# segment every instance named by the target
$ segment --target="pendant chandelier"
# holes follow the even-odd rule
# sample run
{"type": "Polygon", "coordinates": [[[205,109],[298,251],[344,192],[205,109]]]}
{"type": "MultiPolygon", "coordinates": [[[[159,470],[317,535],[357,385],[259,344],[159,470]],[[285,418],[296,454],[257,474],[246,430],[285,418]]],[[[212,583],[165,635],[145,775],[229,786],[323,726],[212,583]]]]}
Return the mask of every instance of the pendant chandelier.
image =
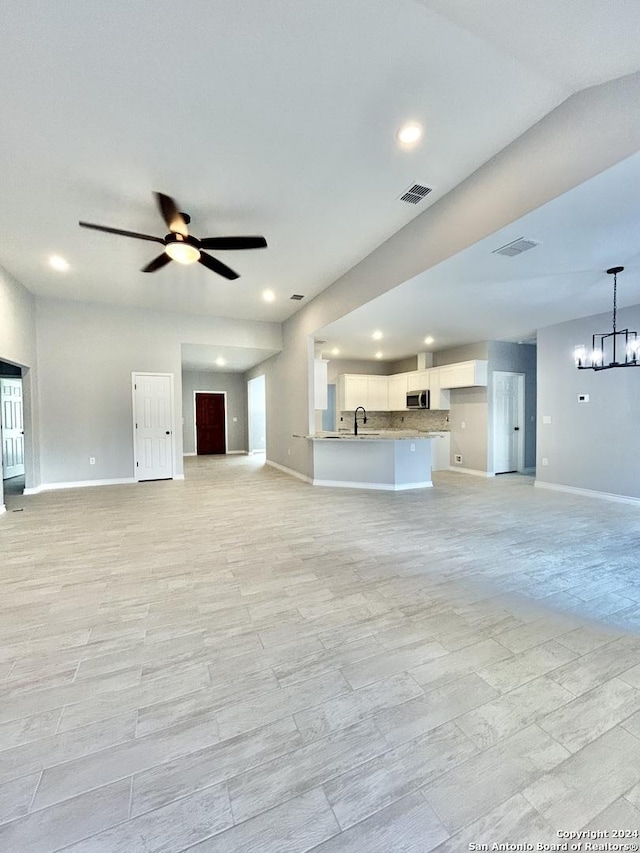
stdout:
{"type": "Polygon", "coordinates": [[[607,269],[607,274],[612,275],[614,280],[613,293],[613,328],[611,332],[605,333],[597,333],[592,336],[592,347],[589,353],[585,344],[577,345],[574,350],[575,365],[579,369],[601,370],[618,367],[640,366],[640,340],[637,332],[626,329],[617,330],[617,274],[625,270],[621,265],[607,269]]]}

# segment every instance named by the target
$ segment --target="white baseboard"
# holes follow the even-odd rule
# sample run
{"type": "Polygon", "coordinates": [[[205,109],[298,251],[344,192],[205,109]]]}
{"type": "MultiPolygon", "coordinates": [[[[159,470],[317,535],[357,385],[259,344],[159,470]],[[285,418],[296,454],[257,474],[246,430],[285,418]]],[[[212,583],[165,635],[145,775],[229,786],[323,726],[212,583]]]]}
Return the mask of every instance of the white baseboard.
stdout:
{"type": "Polygon", "coordinates": [[[462,467],[455,465],[449,466],[448,470],[471,475],[479,476],[487,478],[491,477],[495,477],[495,473],[491,472],[484,471],[462,467]]]}
{"type": "Polygon", "coordinates": [[[183,457],[190,457],[197,456],[197,453],[195,452],[183,452],[183,457]]]}
{"type": "Polygon", "coordinates": [[[533,485],[539,488],[567,493],[581,496],[622,503],[640,505],[640,498],[574,487],[564,485],[545,482],[536,480],[533,485]]]}
{"type": "Polygon", "coordinates": [[[312,482],[311,478],[305,475],[300,472],[294,470],[268,459],[265,459],[266,464],[279,470],[285,473],[295,477],[307,483],[311,484],[312,482]]]}
{"type": "Polygon", "coordinates": [[[227,450],[226,455],[248,455],[248,451],[244,450],[234,450],[232,451],[228,451],[227,450]]]}
{"type": "Polygon", "coordinates": [[[88,487],[113,485],[132,484],[137,481],[133,478],[119,478],[117,479],[87,480],[72,482],[50,483],[45,483],[38,486],[24,489],[23,495],[32,495],[47,491],[88,487]]]}
{"type": "Polygon", "coordinates": [[[427,488],[434,486],[432,481],[428,481],[406,484],[393,484],[362,482],[340,481],[313,479],[312,484],[317,486],[377,490],[394,491],[400,491],[427,488]]]}
{"type": "Polygon", "coordinates": [[[6,507],[3,503],[1,506],[0,504],[0,515],[7,512],[6,507]]]}
{"type": "Polygon", "coordinates": [[[183,480],[185,479],[185,475],[183,474],[176,474],[178,475],[174,475],[173,479],[176,480],[183,480]]]}

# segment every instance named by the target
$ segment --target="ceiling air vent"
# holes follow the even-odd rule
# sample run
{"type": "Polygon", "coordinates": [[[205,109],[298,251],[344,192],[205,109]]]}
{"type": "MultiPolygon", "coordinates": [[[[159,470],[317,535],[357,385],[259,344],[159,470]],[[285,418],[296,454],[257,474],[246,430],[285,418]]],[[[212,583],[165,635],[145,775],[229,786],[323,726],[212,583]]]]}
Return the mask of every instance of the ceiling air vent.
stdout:
{"type": "Polygon", "coordinates": [[[304,295],[297,294],[293,294],[290,298],[292,300],[300,301],[301,300],[304,298],[304,295]]]}
{"type": "Polygon", "coordinates": [[[428,194],[432,192],[432,188],[427,187],[416,183],[414,183],[410,188],[405,191],[403,195],[400,196],[400,200],[410,204],[417,204],[425,198],[428,194]]]}
{"type": "Polygon", "coordinates": [[[531,249],[540,244],[539,242],[521,237],[493,251],[492,253],[512,257],[516,256],[526,251],[531,249]]]}

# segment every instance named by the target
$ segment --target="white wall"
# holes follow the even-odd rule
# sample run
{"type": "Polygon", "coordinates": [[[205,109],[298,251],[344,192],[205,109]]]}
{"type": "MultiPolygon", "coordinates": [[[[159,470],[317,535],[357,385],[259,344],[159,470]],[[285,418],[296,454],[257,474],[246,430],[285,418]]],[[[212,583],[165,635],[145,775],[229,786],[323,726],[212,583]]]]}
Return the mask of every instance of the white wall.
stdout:
{"type": "Polygon", "coordinates": [[[84,303],[38,299],[37,305],[38,362],[40,373],[40,405],[42,428],[41,452],[42,484],[50,484],[88,480],[125,479],[133,477],[133,453],[131,372],[174,373],[175,415],[175,448],[174,471],[178,476],[183,472],[181,344],[186,343],[255,347],[276,350],[280,347],[281,331],[279,324],[197,317],[84,303]],[[89,456],[96,457],[96,465],[89,465],[89,456]]]}
{"type": "Polygon", "coordinates": [[[283,331],[284,351],[260,368],[265,374],[267,386],[267,458],[312,478],[313,464],[309,441],[292,438],[292,433],[306,434],[314,422],[309,403],[312,389],[313,333],[363,304],[452,256],[640,149],[640,72],[575,94],[418,217],[385,242],[285,323],[283,331]]]}
{"type": "Polygon", "coordinates": [[[194,422],[194,391],[218,393],[226,392],[227,446],[227,452],[248,450],[247,422],[247,398],[246,383],[242,373],[226,373],[210,371],[191,371],[183,370],[182,377],[183,454],[196,453],[194,422]]]}
{"type": "MultiPolygon", "coordinates": [[[[579,370],[574,365],[573,346],[591,341],[592,333],[611,329],[611,314],[607,313],[544,328],[538,331],[538,428],[536,481],[540,483],[567,486],[640,499],[640,367],[618,368],[603,371],[579,370]],[[578,394],[589,394],[589,403],[578,402],[578,394]],[[543,423],[544,416],[551,417],[551,423],[543,423]],[[548,460],[548,466],[542,466],[542,457],[548,460]]],[[[621,309],[618,314],[618,328],[640,329],[640,304],[634,307],[621,309]]]]}
{"type": "MultiPolygon", "coordinates": [[[[38,427],[35,302],[33,295],[5,270],[0,266],[0,359],[23,367],[23,401],[25,432],[25,483],[29,488],[40,482],[38,427]]],[[[4,507],[2,482],[0,476],[0,508],[4,507]]]]}

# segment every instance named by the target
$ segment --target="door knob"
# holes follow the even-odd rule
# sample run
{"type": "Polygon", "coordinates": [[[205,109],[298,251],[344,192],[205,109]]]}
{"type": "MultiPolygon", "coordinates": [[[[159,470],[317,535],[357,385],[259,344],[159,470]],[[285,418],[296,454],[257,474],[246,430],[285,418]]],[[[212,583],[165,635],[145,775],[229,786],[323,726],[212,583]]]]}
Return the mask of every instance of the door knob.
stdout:
{"type": "Polygon", "coordinates": [[[170,431],[166,431],[166,435],[170,435],[171,434],[170,431]]]}
{"type": "Polygon", "coordinates": [[[516,431],[519,431],[520,428],[516,426],[515,428],[514,426],[514,430],[516,431]]]}

